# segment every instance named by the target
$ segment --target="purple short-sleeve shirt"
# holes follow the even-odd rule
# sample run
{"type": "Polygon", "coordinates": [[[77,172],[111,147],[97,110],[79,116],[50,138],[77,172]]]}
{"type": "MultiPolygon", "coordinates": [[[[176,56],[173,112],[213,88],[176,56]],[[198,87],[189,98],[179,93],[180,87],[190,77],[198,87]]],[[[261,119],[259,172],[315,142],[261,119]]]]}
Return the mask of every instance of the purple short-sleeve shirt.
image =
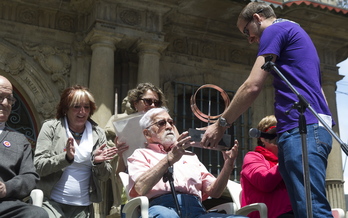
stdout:
{"type": "MultiPolygon", "coordinates": [[[[308,102],[317,113],[331,116],[328,106],[321,90],[320,61],[315,46],[307,33],[296,23],[289,21],[285,21],[272,24],[263,31],[260,41],[258,56],[269,54],[273,54],[277,56],[275,64],[278,69],[293,86],[308,102]]],[[[299,112],[295,109],[291,110],[289,116],[284,113],[291,109],[293,104],[300,99],[294,94],[286,83],[281,79],[277,73],[272,70],[271,73],[274,77],[273,85],[275,89],[275,115],[277,119],[277,132],[280,133],[298,127],[299,112]]],[[[318,123],[318,119],[314,116],[308,108],[307,108],[304,114],[306,118],[307,124],[318,123]]]]}

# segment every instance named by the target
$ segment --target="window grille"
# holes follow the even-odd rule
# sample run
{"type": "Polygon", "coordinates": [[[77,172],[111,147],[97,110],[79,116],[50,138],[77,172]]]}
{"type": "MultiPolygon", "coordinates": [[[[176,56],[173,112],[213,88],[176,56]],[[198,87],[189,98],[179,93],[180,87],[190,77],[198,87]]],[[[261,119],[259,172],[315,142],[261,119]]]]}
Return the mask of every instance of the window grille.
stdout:
{"type": "MultiPolygon", "coordinates": [[[[180,133],[186,131],[190,128],[199,128],[209,125],[195,116],[191,109],[190,100],[200,86],[200,85],[191,84],[179,82],[173,82],[174,98],[174,109],[172,112],[173,118],[180,133]]],[[[231,143],[233,143],[236,138],[239,142],[239,149],[238,156],[233,174],[231,175],[231,179],[236,181],[239,180],[239,176],[244,155],[252,148],[252,141],[248,134],[248,132],[251,127],[251,112],[250,107],[246,112],[241,115],[233,124],[231,128],[227,129],[225,134],[231,135],[231,143]]],[[[205,89],[200,89],[196,96],[196,104],[201,113],[208,114],[209,110],[211,116],[219,115],[224,111],[225,107],[224,101],[219,91],[211,88],[203,88],[205,89]],[[210,110],[209,109],[210,104],[210,110]]],[[[202,163],[203,163],[212,174],[217,175],[220,173],[224,162],[223,157],[220,151],[191,147],[191,151],[197,154],[202,163]]],[[[231,100],[236,92],[233,91],[225,90],[231,100]]]]}
{"type": "Polygon", "coordinates": [[[37,136],[37,134],[35,126],[35,122],[33,121],[33,117],[25,103],[25,101],[14,89],[13,95],[16,99],[16,103],[12,106],[12,110],[7,122],[6,121],[6,125],[15,130],[25,135],[33,148],[35,147],[37,136]]]}

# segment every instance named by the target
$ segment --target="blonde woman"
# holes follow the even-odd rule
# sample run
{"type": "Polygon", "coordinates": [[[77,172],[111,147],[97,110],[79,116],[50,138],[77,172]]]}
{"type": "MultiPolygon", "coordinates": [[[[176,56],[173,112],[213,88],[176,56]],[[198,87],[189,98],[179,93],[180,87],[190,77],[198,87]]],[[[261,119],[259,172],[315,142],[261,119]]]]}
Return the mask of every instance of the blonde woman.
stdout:
{"type": "Polygon", "coordinates": [[[44,191],[45,199],[43,203],[44,209],[48,212],[50,217],[64,217],[68,218],[81,217],[94,217],[92,203],[102,202],[102,197],[99,185],[99,181],[104,181],[109,178],[111,170],[111,166],[109,162],[116,154],[116,148],[106,148],[106,137],[102,128],[98,127],[96,123],[91,120],[92,115],[96,109],[96,105],[92,94],[84,87],[77,85],[64,90],[57,108],[56,119],[50,120],[44,123],[39,134],[34,157],[34,163],[37,170],[41,177],[38,187],[44,191]]]}
{"type": "MultiPolygon", "coordinates": [[[[254,151],[249,152],[245,155],[241,173],[242,196],[241,207],[253,203],[264,203],[267,205],[269,218],[293,218],[292,208],[285,184],[280,174],[278,167],[278,147],[276,144],[276,139],[269,140],[261,137],[257,141],[257,145],[254,151]]],[[[274,115],[270,115],[263,118],[259,123],[257,129],[262,132],[271,133],[275,133],[277,121],[274,115]]],[[[248,215],[251,218],[258,218],[260,217],[258,213],[254,212],[248,215]]]]}

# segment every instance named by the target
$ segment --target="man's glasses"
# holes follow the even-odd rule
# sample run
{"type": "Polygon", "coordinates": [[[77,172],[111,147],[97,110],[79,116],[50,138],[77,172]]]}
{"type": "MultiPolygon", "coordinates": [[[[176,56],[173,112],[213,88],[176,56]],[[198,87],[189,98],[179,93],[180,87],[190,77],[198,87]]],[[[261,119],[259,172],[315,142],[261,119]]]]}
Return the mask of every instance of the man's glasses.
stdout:
{"type": "Polygon", "coordinates": [[[253,19],[252,19],[248,21],[243,30],[244,35],[248,38],[250,37],[249,30],[248,31],[247,27],[249,24],[253,19]]]}
{"type": "Polygon", "coordinates": [[[139,99],[143,101],[146,106],[151,106],[153,103],[155,106],[156,107],[160,107],[162,106],[162,102],[158,100],[147,98],[141,98],[143,99],[139,99]]]}
{"type": "Polygon", "coordinates": [[[168,123],[172,126],[174,126],[174,121],[172,119],[168,119],[168,120],[163,119],[163,120],[158,121],[154,123],[153,123],[147,127],[147,129],[154,125],[157,125],[158,127],[162,127],[166,125],[166,123],[168,123]]]}
{"type": "Polygon", "coordinates": [[[16,101],[16,99],[14,97],[10,96],[5,96],[7,97],[1,96],[0,97],[0,102],[1,104],[6,97],[7,101],[10,105],[14,105],[16,101]]]}
{"type": "MultiPolygon", "coordinates": [[[[252,15],[252,18],[248,21],[243,30],[244,35],[248,38],[250,37],[250,34],[248,29],[247,28],[250,23],[254,18],[252,15]]],[[[262,9],[258,10],[258,11],[254,13],[255,15],[255,13],[258,14],[264,11],[262,10],[264,9],[262,9]]]]}

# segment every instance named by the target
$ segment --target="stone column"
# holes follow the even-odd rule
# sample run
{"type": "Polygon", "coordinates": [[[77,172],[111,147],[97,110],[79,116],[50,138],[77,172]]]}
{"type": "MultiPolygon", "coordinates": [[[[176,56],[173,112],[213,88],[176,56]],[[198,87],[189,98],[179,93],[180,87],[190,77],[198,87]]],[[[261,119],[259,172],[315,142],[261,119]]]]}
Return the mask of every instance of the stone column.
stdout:
{"type": "Polygon", "coordinates": [[[71,46],[73,46],[75,53],[74,58],[75,56],[75,59],[72,63],[71,72],[76,72],[75,74],[71,74],[70,77],[70,84],[77,84],[82,85],[88,87],[89,85],[89,80],[90,60],[90,54],[89,56],[90,47],[84,43],[80,42],[76,42],[71,46]]]}
{"type": "Polygon", "coordinates": [[[164,42],[148,40],[142,40],[142,39],[137,41],[135,49],[138,53],[139,58],[138,73],[138,83],[146,82],[150,82],[155,85],[155,86],[160,87],[160,81],[159,62],[161,54],[160,54],[168,45],[168,43],[164,42]]]}
{"type": "MultiPolygon", "coordinates": [[[[328,163],[326,179],[326,183],[327,197],[329,201],[332,208],[341,208],[345,211],[346,209],[344,193],[343,178],[342,155],[342,151],[340,145],[334,137],[333,139],[332,149],[328,159],[328,163]]],[[[322,86],[332,114],[337,126],[333,127],[333,131],[339,136],[338,125],[338,120],[336,102],[336,96],[335,92],[336,88],[336,82],[343,78],[338,75],[338,70],[336,66],[323,66],[322,82],[322,86]]]]}
{"type": "Polygon", "coordinates": [[[95,98],[96,103],[98,108],[97,109],[93,116],[93,120],[98,123],[99,126],[104,127],[109,119],[113,115],[114,99],[114,53],[116,49],[115,44],[121,40],[121,37],[116,36],[113,34],[96,30],[92,30],[87,37],[86,40],[91,46],[93,52],[92,53],[90,72],[89,81],[89,88],[95,98]]]}

